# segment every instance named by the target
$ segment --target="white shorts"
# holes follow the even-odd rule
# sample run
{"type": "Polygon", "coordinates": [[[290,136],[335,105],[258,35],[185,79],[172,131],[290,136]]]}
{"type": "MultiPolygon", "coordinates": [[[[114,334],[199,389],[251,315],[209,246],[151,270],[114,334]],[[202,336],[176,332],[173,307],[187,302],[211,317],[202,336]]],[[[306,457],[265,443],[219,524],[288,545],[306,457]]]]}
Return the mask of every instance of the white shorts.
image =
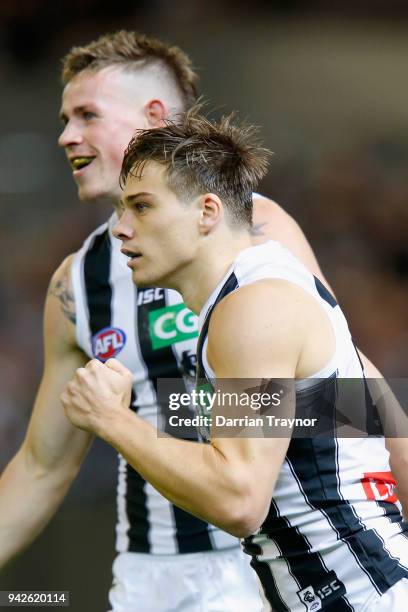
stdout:
{"type": "Polygon", "coordinates": [[[403,578],[395,584],[381,596],[377,595],[368,602],[363,608],[362,612],[406,612],[408,609],[408,579],[403,578]]]}
{"type": "Polygon", "coordinates": [[[109,593],[109,600],[112,607],[111,612],[261,612],[262,606],[256,575],[249,564],[250,558],[239,548],[226,550],[174,555],[152,555],[140,553],[122,553],[117,556],[113,565],[113,585],[109,593]]]}

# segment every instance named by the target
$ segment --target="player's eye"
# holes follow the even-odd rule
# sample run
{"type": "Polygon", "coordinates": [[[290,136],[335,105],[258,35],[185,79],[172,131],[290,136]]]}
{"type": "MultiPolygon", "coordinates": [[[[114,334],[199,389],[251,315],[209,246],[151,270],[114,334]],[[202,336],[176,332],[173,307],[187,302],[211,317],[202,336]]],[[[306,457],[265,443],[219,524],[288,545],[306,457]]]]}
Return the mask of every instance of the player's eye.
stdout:
{"type": "Polygon", "coordinates": [[[143,213],[147,210],[148,206],[148,204],[144,202],[136,202],[134,205],[134,207],[138,213],[143,213]]]}
{"type": "Polygon", "coordinates": [[[83,119],[86,121],[88,121],[96,117],[96,114],[90,111],[83,111],[82,114],[83,119]]]}

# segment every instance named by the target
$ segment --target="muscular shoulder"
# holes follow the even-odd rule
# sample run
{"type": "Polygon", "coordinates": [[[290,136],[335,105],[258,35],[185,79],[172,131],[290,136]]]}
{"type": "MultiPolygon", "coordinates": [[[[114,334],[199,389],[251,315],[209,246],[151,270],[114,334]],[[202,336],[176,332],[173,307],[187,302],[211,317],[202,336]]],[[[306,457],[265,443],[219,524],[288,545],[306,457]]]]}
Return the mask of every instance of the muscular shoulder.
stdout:
{"type": "Polygon", "coordinates": [[[218,376],[271,376],[271,366],[275,375],[292,376],[303,341],[304,330],[299,313],[306,298],[304,292],[291,283],[278,279],[267,279],[242,287],[222,300],[214,310],[210,324],[208,338],[208,358],[218,376]],[[279,356],[281,368],[276,367],[276,356],[279,356]]]}
{"type": "Polygon", "coordinates": [[[207,357],[217,376],[226,377],[297,377],[302,378],[310,376],[319,371],[327,364],[334,353],[336,344],[335,334],[330,320],[318,300],[296,285],[288,281],[280,279],[265,279],[242,287],[222,300],[214,310],[209,329],[207,357]]]}
{"type": "Polygon", "coordinates": [[[227,324],[228,320],[234,321],[237,317],[244,325],[247,320],[255,323],[259,321],[275,320],[278,315],[284,318],[292,317],[298,309],[298,304],[304,300],[307,296],[305,292],[294,284],[286,280],[277,278],[265,278],[238,288],[220,301],[214,311],[211,322],[215,322],[221,319],[223,324],[227,324]]]}

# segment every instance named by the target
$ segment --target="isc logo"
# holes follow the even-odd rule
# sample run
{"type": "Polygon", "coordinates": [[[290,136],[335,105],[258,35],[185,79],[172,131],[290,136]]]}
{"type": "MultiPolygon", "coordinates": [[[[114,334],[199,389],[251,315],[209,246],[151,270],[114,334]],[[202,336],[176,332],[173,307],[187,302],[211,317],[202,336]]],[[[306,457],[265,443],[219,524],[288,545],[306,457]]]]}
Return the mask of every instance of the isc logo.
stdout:
{"type": "Polygon", "coordinates": [[[164,290],[161,288],[151,288],[143,290],[139,290],[138,293],[137,305],[140,306],[144,304],[148,304],[154,301],[162,299],[164,296],[164,290]]]}
{"type": "Polygon", "coordinates": [[[92,337],[92,349],[94,357],[103,362],[117,355],[123,348],[126,342],[126,336],[124,331],[118,328],[109,327],[101,330],[92,337]]]}
{"type": "Polygon", "coordinates": [[[191,339],[197,337],[198,333],[198,321],[196,316],[182,303],[149,312],[149,331],[153,349],[157,349],[177,343],[181,341],[191,339]]]}
{"type": "Polygon", "coordinates": [[[341,587],[337,579],[335,580],[334,580],[328,584],[324,585],[321,589],[317,589],[317,592],[321,599],[323,599],[327,597],[336,591],[341,588],[341,587]]]}
{"type": "Polygon", "coordinates": [[[335,602],[339,600],[346,592],[344,585],[337,577],[334,571],[330,571],[326,575],[324,582],[320,583],[318,588],[311,585],[297,592],[300,599],[305,605],[308,612],[315,612],[330,606],[331,609],[335,609],[335,602]]]}

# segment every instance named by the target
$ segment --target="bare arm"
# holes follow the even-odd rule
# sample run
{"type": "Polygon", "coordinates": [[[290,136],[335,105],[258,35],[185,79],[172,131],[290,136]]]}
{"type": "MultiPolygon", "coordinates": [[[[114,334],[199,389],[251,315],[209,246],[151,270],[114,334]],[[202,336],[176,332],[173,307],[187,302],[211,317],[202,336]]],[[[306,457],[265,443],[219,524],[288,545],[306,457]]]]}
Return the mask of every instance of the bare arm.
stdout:
{"type": "Polygon", "coordinates": [[[0,568],[32,541],[48,522],[60,504],[77,472],[89,445],[90,435],[73,427],[64,414],[59,397],[65,385],[77,368],[86,363],[86,356],[75,347],[75,309],[70,287],[70,258],[67,258],[55,273],[51,282],[46,302],[44,323],[45,367],[28,430],[22,446],[6,468],[0,480],[0,568]]]}
{"type": "Polygon", "coordinates": [[[397,494],[402,506],[404,519],[408,521],[408,442],[408,438],[386,438],[386,445],[390,453],[390,467],[397,484],[397,494]]]}
{"type": "Polygon", "coordinates": [[[360,356],[364,365],[365,373],[373,400],[378,404],[380,417],[386,434],[388,433],[391,437],[386,437],[386,446],[390,454],[390,467],[397,484],[397,493],[403,509],[404,518],[408,519],[408,438],[405,437],[408,431],[407,415],[401,407],[398,402],[381,373],[368,358],[359,351],[360,356]],[[393,425],[391,427],[392,431],[388,432],[388,423],[391,421],[393,425]]]}
{"type": "MultiPolygon", "coordinates": [[[[138,472],[173,503],[237,536],[245,536],[256,531],[265,518],[278,474],[289,442],[289,438],[213,437],[211,444],[197,444],[168,437],[158,437],[156,429],[128,410],[132,375],[115,359],[105,364],[93,360],[86,367],[79,370],[63,395],[63,402],[68,416],[75,425],[94,432],[117,449],[138,472]]],[[[214,312],[210,327],[208,356],[218,377],[229,378],[291,378],[295,376],[303,347],[303,333],[297,310],[302,304],[299,289],[294,288],[289,295],[280,300],[282,284],[277,280],[278,291],[270,292],[270,286],[260,283],[256,291],[241,289],[221,302],[214,312]],[[239,325],[240,333],[235,333],[239,325]]],[[[314,332],[313,327],[307,327],[307,334],[314,332]]]]}

